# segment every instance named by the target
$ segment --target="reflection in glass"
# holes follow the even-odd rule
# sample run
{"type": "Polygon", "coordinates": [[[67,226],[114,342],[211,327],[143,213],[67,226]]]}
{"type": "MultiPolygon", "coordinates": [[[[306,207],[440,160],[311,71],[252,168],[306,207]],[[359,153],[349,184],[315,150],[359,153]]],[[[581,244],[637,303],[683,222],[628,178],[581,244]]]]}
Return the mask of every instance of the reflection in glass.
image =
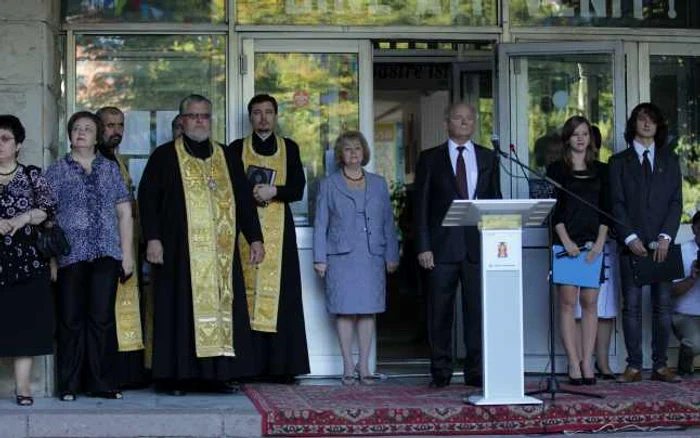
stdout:
{"type": "MultiPolygon", "coordinates": [[[[566,120],[573,115],[583,115],[601,130],[603,140],[599,159],[605,163],[613,152],[614,126],[612,59],[610,55],[571,55],[565,60],[560,56],[531,56],[514,58],[513,62],[519,65],[519,72],[516,76],[516,89],[527,92],[518,92],[517,96],[526,96],[525,101],[517,101],[517,113],[519,118],[527,118],[527,141],[529,153],[529,163],[531,167],[544,171],[547,165],[560,158],[562,153],[561,130],[566,120]]],[[[532,182],[530,186],[530,197],[546,197],[547,187],[540,187],[540,182],[532,182]]],[[[518,119],[518,125],[524,122],[518,119]]]]}
{"type": "Polygon", "coordinates": [[[498,0],[451,0],[429,1],[415,0],[409,1],[375,0],[345,2],[324,0],[265,0],[236,0],[236,24],[327,24],[360,26],[367,25],[471,26],[498,26],[497,9],[498,0]]]}
{"type": "Polygon", "coordinates": [[[509,0],[511,21],[514,26],[583,26],[606,27],[657,28],[700,28],[700,3],[696,0],[610,0],[602,1],[580,0],[549,0],[545,1],[519,0],[509,0]]]}
{"type": "Polygon", "coordinates": [[[669,124],[669,134],[668,139],[669,145],[679,155],[683,176],[683,221],[688,222],[700,204],[700,107],[700,56],[650,56],[650,80],[651,101],[660,107],[669,124]]]}
{"type": "Polygon", "coordinates": [[[303,200],[291,205],[297,225],[310,225],[318,179],[324,177],[324,172],[331,172],[334,141],[342,131],[359,128],[359,91],[358,58],[356,54],[255,53],[255,94],[266,93],[275,97],[279,104],[279,114],[278,133],[298,143],[307,178],[306,194],[303,200]]]}
{"type": "Polygon", "coordinates": [[[164,139],[171,140],[167,135],[171,117],[182,99],[192,93],[202,94],[212,100],[214,117],[212,121],[213,139],[225,143],[226,111],[226,38],[222,36],[199,35],[185,36],[138,35],[116,36],[78,35],[76,39],[76,63],[75,110],[86,110],[95,111],[104,106],[116,106],[125,112],[125,134],[120,150],[129,158],[144,158],[164,139]]]}
{"type": "Polygon", "coordinates": [[[195,23],[223,23],[225,19],[225,6],[226,0],[64,0],[62,4],[62,14],[65,22],[162,22],[195,23]]]}

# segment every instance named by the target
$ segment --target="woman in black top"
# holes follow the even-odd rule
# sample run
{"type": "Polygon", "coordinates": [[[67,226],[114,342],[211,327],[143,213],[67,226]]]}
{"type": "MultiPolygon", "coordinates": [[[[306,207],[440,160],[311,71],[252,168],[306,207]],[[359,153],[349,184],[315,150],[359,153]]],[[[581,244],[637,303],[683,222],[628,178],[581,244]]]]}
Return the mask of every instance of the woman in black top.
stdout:
{"type": "Polygon", "coordinates": [[[54,318],[52,297],[50,287],[48,261],[40,255],[35,245],[38,226],[55,213],[57,202],[39,168],[20,164],[17,159],[26,135],[25,130],[18,118],[11,115],[0,115],[0,357],[12,357],[14,362],[16,403],[21,406],[30,406],[34,403],[31,392],[31,369],[34,356],[51,354],[53,350],[54,318]]]}
{"type": "MultiPolygon", "coordinates": [[[[587,118],[575,116],[568,119],[563,127],[562,138],[564,147],[562,159],[551,164],[547,170],[547,175],[590,203],[599,207],[604,211],[609,212],[609,194],[607,165],[596,161],[594,145],[591,139],[591,129],[587,118]]],[[[569,378],[571,385],[595,384],[594,372],[591,364],[597,328],[597,310],[598,288],[580,288],[576,285],[558,284],[560,299],[560,323],[562,340],[567,354],[569,365],[569,378]],[[578,352],[576,340],[577,333],[574,313],[577,300],[580,300],[582,311],[581,327],[582,347],[582,355],[578,352]]],[[[569,257],[577,257],[581,252],[580,248],[592,241],[592,246],[585,256],[587,262],[591,263],[603,253],[608,230],[608,219],[580,201],[557,189],[557,201],[552,218],[555,232],[553,241],[554,245],[562,245],[569,257]]]]}

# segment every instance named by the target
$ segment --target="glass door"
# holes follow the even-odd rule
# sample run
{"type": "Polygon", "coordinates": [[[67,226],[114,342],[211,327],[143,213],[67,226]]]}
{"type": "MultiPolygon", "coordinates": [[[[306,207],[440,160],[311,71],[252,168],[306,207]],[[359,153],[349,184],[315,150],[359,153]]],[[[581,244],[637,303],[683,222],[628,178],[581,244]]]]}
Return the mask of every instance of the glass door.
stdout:
{"type": "MultiPolygon", "coordinates": [[[[503,44],[499,46],[499,99],[498,126],[501,148],[531,167],[543,173],[550,162],[556,160],[561,154],[561,129],[566,119],[574,115],[583,115],[600,128],[603,137],[600,159],[605,162],[614,151],[624,147],[623,135],[625,120],[625,75],[623,47],[621,43],[597,42],[593,43],[533,43],[503,44]]],[[[528,372],[544,372],[548,367],[549,341],[549,298],[548,277],[549,237],[547,228],[524,230],[523,268],[524,300],[525,367],[528,372]]],[[[534,175],[524,171],[511,161],[501,159],[503,197],[519,198],[550,197],[548,186],[534,175]]],[[[565,357],[557,336],[557,371],[565,370],[565,357]]],[[[611,357],[619,353],[619,339],[613,339],[611,357]]],[[[617,359],[610,357],[613,365],[617,359]]]]}
{"type": "MultiPolygon", "coordinates": [[[[296,225],[303,293],[304,312],[312,375],[337,375],[342,373],[342,362],[333,319],[328,314],[325,307],[324,285],[313,272],[312,235],[313,214],[318,181],[335,169],[333,150],[335,139],[345,130],[360,130],[370,142],[373,137],[372,92],[372,50],[370,41],[336,40],[280,40],[243,37],[241,41],[241,68],[242,88],[239,118],[242,134],[250,132],[246,104],[255,94],[266,93],[275,97],[279,104],[278,133],[296,141],[299,145],[307,181],[305,194],[302,200],[292,205],[296,225]]],[[[368,170],[374,169],[374,163],[370,160],[368,170]]],[[[373,359],[370,366],[376,366],[373,359]]]]}
{"type": "Polygon", "coordinates": [[[649,80],[642,83],[648,96],[652,102],[659,107],[667,119],[669,127],[668,144],[679,156],[683,177],[683,223],[688,223],[700,204],[700,44],[649,44],[649,80]]]}

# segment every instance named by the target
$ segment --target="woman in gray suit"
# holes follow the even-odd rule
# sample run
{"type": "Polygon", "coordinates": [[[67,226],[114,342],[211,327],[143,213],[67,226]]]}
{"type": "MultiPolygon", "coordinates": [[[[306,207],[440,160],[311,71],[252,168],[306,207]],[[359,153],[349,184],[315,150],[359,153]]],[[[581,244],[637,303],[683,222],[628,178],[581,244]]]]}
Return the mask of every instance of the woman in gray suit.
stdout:
{"type": "Polygon", "coordinates": [[[391,273],[397,270],[399,258],[397,234],[395,229],[388,187],[382,176],[367,172],[362,167],[369,162],[370,156],[367,140],[359,131],[347,131],[339,136],[335,144],[335,158],[339,169],[321,181],[317,197],[314,227],[314,270],[325,279],[328,312],[336,315],[336,322],[343,359],[344,372],[342,380],[343,385],[354,385],[356,374],[361,384],[370,384],[369,359],[370,346],[375,333],[375,314],[385,312],[385,291],[386,271],[391,273]],[[355,327],[358,333],[360,352],[359,363],[353,364],[352,349],[355,327]]]}

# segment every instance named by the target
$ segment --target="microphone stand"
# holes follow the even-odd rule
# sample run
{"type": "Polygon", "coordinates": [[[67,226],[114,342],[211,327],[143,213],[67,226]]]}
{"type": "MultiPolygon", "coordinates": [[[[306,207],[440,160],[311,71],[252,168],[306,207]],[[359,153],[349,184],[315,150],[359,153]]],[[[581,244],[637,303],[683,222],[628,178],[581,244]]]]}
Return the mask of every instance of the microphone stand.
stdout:
{"type": "MultiPolygon", "coordinates": [[[[554,288],[552,258],[553,250],[550,245],[548,261],[549,265],[548,281],[549,289],[549,352],[550,370],[549,375],[546,379],[546,388],[528,392],[525,395],[532,395],[549,394],[553,403],[557,393],[583,396],[604,399],[603,395],[580,391],[567,388],[562,388],[556,376],[555,357],[555,324],[554,320],[555,310],[555,301],[553,295],[554,288]]],[[[559,183],[546,175],[531,168],[516,157],[515,159],[498,148],[494,148],[495,152],[520,167],[524,175],[529,172],[542,179],[568,195],[582,202],[593,210],[619,224],[624,224],[596,206],[592,204],[578,195],[565,188],[559,183]]],[[[548,225],[549,242],[553,241],[553,227],[550,219],[548,225]]]]}

